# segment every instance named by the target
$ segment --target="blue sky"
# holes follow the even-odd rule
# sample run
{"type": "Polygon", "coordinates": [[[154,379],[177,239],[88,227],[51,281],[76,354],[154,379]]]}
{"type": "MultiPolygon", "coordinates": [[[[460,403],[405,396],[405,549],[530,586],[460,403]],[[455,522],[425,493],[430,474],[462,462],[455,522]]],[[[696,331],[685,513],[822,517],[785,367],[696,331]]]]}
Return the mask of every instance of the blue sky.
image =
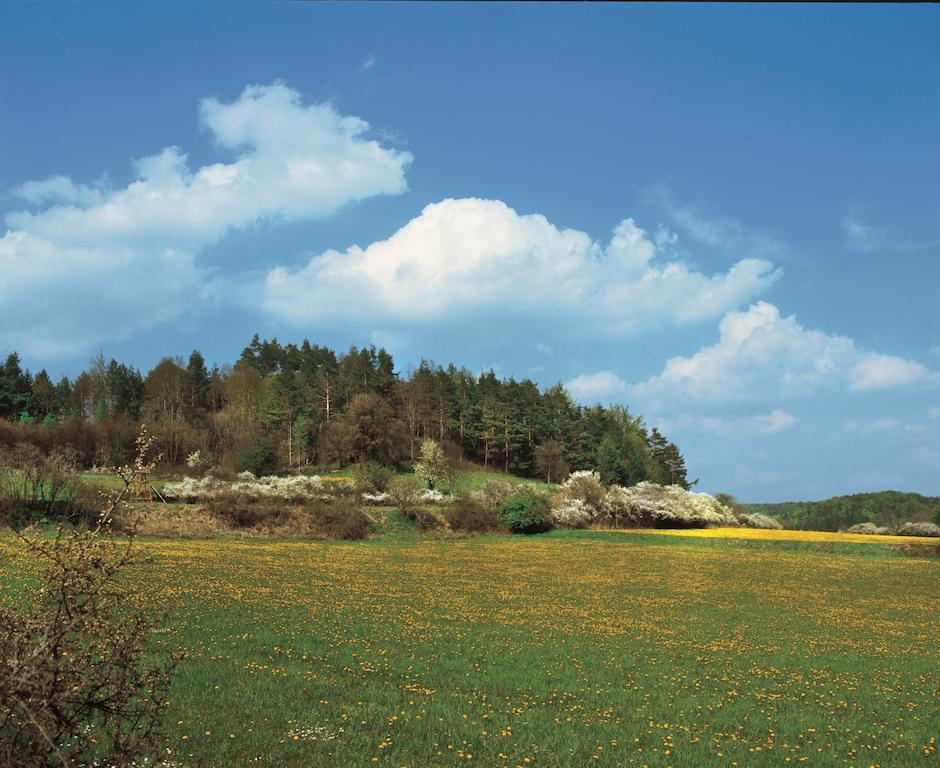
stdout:
{"type": "Polygon", "coordinates": [[[334,345],[385,343],[402,369],[424,357],[551,383],[563,380],[583,403],[624,401],[678,442],[702,488],[753,500],[804,499],[887,487],[940,495],[940,327],[935,306],[940,269],[940,10],[927,6],[616,6],[245,4],[3,5],[0,23],[0,352],[18,349],[29,368],[73,375],[99,350],[147,370],[163,355],[201,349],[210,361],[233,361],[253,333],[334,345]]]}

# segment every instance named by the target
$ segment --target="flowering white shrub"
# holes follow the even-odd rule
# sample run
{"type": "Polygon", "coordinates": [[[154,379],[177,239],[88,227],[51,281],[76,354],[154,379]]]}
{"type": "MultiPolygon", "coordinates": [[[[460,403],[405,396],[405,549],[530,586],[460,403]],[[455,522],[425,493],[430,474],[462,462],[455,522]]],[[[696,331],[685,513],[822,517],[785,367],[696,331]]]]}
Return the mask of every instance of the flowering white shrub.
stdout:
{"type": "Polygon", "coordinates": [[[880,527],[870,522],[862,522],[854,525],[848,528],[846,532],[854,534],[879,535],[884,535],[889,533],[889,529],[886,527],[880,527]]]}
{"type": "Polygon", "coordinates": [[[640,510],[633,502],[634,496],[629,489],[622,486],[612,485],[607,491],[605,502],[609,522],[615,527],[623,525],[640,525],[642,521],[640,510]]]}
{"type": "MultiPolygon", "coordinates": [[[[451,502],[452,497],[446,496],[439,491],[427,489],[414,489],[414,494],[413,503],[420,504],[436,504],[451,502]]],[[[397,504],[396,498],[391,494],[387,492],[362,493],[361,497],[364,502],[371,505],[393,505],[397,504]]]]}
{"type": "Polygon", "coordinates": [[[551,509],[551,516],[554,523],[558,526],[570,528],[584,528],[594,521],[595,517],[591,510],[583,500],[574,498],[560,500],[554,503],[551,509]]]}
{"type": "Polygon", "coordinates": [[[894,531],[895,535],[904,536],[940,537],[940,526],[930,522],[905,522],[894,531]]]}
{"type": "Polygon", "coordinates": [[[576,527],[582,527],[596,521],[606,519],[609,515],[607,504],[607,492],[596,471],[574,471],[560,487],[552,499],[552,515],[555,522],[560,525],[576,527]]]}
{"type": "Polygon", "coordinates": [[[179,482],[166,484],[162,489],[161,494],[169,501],[179,500],[190,501],[195,501],[224,493],[228,488],[229,484],[210,475],[202,478],[185,477],[179,482]]]}
{"type": "Polygon", "coordinates": [[[738,516],[738,521],[742,526],[752,528],[776,530],[783,530],[782,524],[772,517],[758,513],[746,513],[738,516]]]}
{"type": "Polygon", "coordinates": [[[618,517],[625,522],[635,525],[646,525],[656,527],[685,527],[736,526],[737,522],[732,511],[707,494],[687,491],[676,485],[665,486],[647,482],[628,488],[614,486],[607,492],[607,505],[612,518],[618,517]]]}
{"type": "Polygon", "coordinates": [[[248,496],[287,499],[302,499],[318,497],[325,491],[325,487],[319,476],[298,476],[286,477],[268,476],[259,478],[243,479],[241,474],[238,481],[231,484],[230,489],[232,493],[248,496]]]}
{"type": "Polygon", "coordinates": [[[425,439],[422,443],[420,449],[420,460],[415,464],[414,469],[416,476],[427,482],[430,488],[449,484],[452,472],[450,464],[441,446],[435,440],[425,439]]]}
{"type": "Polygon", "coordinates": [[[269,476],[257,478],[250,472],[241,472],[235,481],[230,483],[211,476],[196,478],[185,477],[181,482],[166,484],[162,490],[163,496],[169,500],[197,501],[225,494],[232,494],[255,498],[267,498],[288,500],[320,498],[326,490],[322,480],[317,476],[301,476],[285,477],[269,476]]]}

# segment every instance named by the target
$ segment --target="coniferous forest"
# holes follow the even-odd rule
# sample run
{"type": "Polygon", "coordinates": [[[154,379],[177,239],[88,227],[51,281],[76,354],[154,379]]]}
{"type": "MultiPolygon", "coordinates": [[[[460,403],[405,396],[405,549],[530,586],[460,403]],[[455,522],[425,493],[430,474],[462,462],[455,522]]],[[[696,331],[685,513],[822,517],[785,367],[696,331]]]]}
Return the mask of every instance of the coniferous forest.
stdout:
{"type": "Polygon", "coordinates": [[[595,468],[605,482],[628,486],[646,480],[689,487],[684,459],[676,445],[623,406],[577,405],[561,383],[542,390],[531,379],[498,378],[492,370],[476,374],[465,368],[426,361],[401,373],[386,349],[352,347],[344,355],[305,340],[298,346],[255,336],[234,364],[208,366],[201,352],[163,359],[145,375],[132,366],[98,355],[79,376],[53,381],[44,369],[32,375],[11,352],[0,372],[0,444],[33,443],[43,451],[70,446],[83,468],[114,466],[131,460],[139,424],[146,422],[168,469],[180,466],[196,451],[220,468],[271,473],[313,468],[326,469],[369,460],[391,466],[413,463],[421,440],[428,437],[445,446],[451,458],[514,474],[558,481],[570,471],[595,468]]]}

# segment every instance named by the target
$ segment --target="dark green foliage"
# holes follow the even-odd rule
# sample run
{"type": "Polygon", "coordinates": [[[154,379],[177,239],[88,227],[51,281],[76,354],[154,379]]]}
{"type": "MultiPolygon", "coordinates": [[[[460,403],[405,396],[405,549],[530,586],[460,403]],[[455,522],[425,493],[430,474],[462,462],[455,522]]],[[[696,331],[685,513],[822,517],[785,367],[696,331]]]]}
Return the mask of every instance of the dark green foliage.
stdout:
{"type": "Polygon", "coordinates": [[[0,370],[0,418],[17,421],[23,413],[29,413],[32,399],[32,379],[28,371],[21,370],[19,355],[14,351],[7,358],[0,370]]]}
{"type": "Polygon", "coordinates": [[[462,496],[454,499],[447,507],[444,516],[452,530],[462,533],[497,533],[504,532],[507,526],[496,512],[491,508],[472,498],[462,496]]]}
{"type": "Polygon", "coordinates": [[[353,466],[352,473],[358,490],[362,493],[377,493],[386,491],[394,473],[391,469],[375,462],[361,462],[353,466]]]}
{"type": "Polygon", "coordinates": [[[749,510],[745,509],[745,506],[740,504],[733,495],[726,493],[717,493],[714,497],[718,502],[732,511],[737,516],[747,513],[755,514],[754,510],[749,510]]]}
{"type": "Polygon", "coordinates": [[[697,481],[691,483],[687,482],[687,471],[685,465],[684,458],[679,451],[677,446],[671,442],[654,427],[649,437],[649,448],[655,469],[653,473],[657,475],[656,482],[665,485],[678,485],[688,491],[697,481]]]}
{"type": "Polygon", "coordinates": [[[858,523],[870,522],[878,526],[893,528],[905,521],[927,521],[940,518],[940,498],[923,496],[919,494],[894,491],[882,491],[836,497],[816,502],[786,502],[774,504],[740,504],[744,511],[769,515],[776,518],[787,528],[807,530],[836,531],[846,529],[858,523]]]}
{"type": "Polygon", "coordinates": [[[247,470],[258,476],[269,475],[275,472],[278,466],[277,454],[269,441],[264,439],[259,439],[246,449],[238,456],[237,469],[241,471],[247,470]]]}
{"type": "Polygon", "coordinates": [[[547,500],[543,497],[535,495],[520,495],[512,498],[500,505],[499,512],[503,521],[512,533],[521,534],[535,534],[549,531],[553,527],[550,515],[550,506],[547,500]]]}

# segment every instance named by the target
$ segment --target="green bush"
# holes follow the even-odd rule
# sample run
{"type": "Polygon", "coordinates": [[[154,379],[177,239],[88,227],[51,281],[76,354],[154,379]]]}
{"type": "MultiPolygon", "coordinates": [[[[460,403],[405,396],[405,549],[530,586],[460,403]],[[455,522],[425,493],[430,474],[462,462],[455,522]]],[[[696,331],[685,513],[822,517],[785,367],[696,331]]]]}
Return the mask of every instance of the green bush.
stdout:
{"type": "Polygon", "coordinates": [[[361,493],[378,493],[385,492],[394,474],[391,469],[375,462],[361,462],[353,466],[352,473],[357,490],[361,493]]]}
{"type": "Polygon", "coordinates": [[[535,495],[519,495],[511,498],[499,506],[499,512],[502,519],[512,533],[523,534],[534,534],[546,532],[552,529],[551,512],[548,500],[543,497],[535,495]]]}
{"type": "Polygon", "coordinates": [[[236,462],[238,471],[249,471],[259,477],[272,474],[278,470],[278,461],[276,452],[269,442],[265,440],[257,440],[254,444],[240,453],[236,462]]]}
{"type": "Polygon", "coordinates": [[[494,509],[473,498],[465,497],[457,497],[448,507],[444,515],[448,524],[453,531],[464,533],[496,533],[505,532],[506,526],[497,514],[494,509]]]}

